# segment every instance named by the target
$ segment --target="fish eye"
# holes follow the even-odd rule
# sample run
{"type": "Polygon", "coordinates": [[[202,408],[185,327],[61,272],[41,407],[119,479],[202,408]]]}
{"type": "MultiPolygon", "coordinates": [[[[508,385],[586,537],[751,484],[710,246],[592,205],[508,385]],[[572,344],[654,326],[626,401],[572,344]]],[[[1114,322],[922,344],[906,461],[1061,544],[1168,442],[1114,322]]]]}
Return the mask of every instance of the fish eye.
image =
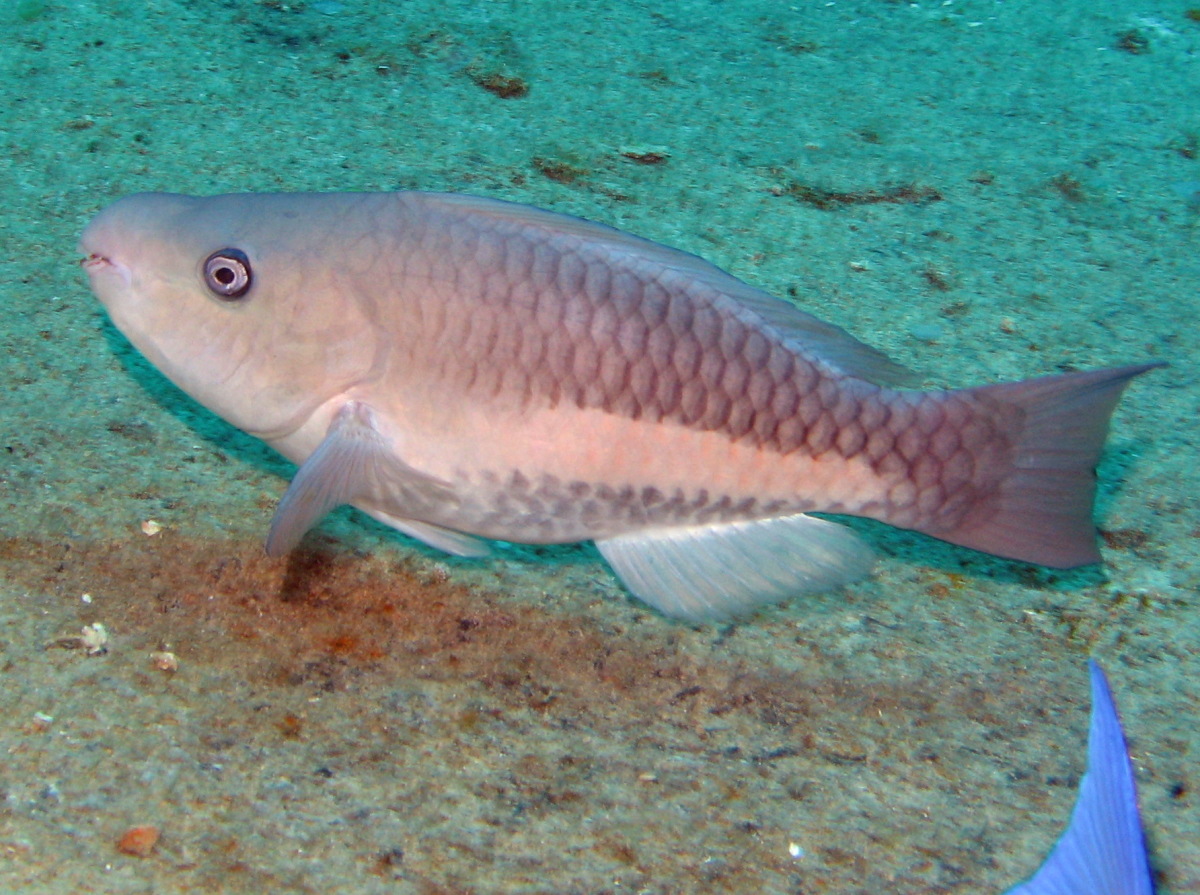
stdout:
{"type": "Polygon", "coordinates": [[[235,248],[225,248],[212,253],[203,263],[203,274],[206,286],[218,297],[225,300],[236,300],[245,295],[252,285],[252,273],[249,259],[245,252],[235,248]]]}

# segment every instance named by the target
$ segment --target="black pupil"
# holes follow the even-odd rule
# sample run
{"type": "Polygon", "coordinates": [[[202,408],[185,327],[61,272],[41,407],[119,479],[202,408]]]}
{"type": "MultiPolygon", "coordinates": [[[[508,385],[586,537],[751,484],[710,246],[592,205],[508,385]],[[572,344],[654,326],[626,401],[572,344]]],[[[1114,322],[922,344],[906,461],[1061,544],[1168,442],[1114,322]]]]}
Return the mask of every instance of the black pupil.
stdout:
{"type": "Polygon", "coordinates": [[[205,261],[203,267],[203,275],[208,288],[220,299],[232,301],[242,298],[251,287],[252,277],[250,262],[246,254],[239,249],[230,247],[213,252],[205,261]]]}

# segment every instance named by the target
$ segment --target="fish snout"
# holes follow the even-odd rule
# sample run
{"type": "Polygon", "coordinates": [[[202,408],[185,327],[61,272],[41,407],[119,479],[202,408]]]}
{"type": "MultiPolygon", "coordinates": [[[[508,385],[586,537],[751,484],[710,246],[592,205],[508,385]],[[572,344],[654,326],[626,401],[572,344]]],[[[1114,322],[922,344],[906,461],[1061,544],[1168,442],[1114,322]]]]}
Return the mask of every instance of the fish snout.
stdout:
{"type": "Polygon", "coordinates": [[[116,294],[109,290],[114,286],[119,290],[128,290],[132,284],[132,274],[128,267],[114,260],[109,256],[97,251],[90,251],[82,241],[78,248],[83,257],[79,259],[79,264],[87,275],[94,291],[103,304],[108,305],[108,297],[116,294]]]}

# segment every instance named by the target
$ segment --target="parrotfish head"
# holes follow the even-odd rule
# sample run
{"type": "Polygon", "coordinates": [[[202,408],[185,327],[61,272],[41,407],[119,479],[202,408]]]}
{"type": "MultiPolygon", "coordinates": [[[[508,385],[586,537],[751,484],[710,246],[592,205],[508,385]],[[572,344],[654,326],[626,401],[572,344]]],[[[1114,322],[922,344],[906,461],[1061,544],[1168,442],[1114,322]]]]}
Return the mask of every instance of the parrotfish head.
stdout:
{"type": "Polygon", "coordinates": [[[338,270],[321,248],[322,234],[304,210],[303,197],[222,196],[203,198],[149,192],[127,197],[104,209],[86,228],[79,243],[91,285],[118,329],[166,376],[197,400],[243,430],[271,441],[288,434],[304,423],[315,408],[370,373],[379,339],[371,339],[371,309],[362,296],[338,287],[338,270]]]}

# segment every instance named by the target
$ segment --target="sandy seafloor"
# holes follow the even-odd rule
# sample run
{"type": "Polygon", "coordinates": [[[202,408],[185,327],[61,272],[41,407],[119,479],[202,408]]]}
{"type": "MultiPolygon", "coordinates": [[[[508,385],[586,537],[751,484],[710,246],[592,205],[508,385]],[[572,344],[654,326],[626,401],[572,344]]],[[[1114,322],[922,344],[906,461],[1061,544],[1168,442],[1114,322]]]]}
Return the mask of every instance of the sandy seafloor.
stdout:
{"type": "Polygon", "coordinates": [[[0,892],[795,893],[1001,893],[1034,871],[1066,822],[1085,757],[1088,654],[1106,665],[1126,723],[1161,893],[1200,892],[1200,639],[1196,336],[1200,300],[1200,14],[1183,2],[884,2],[373,2],[8,0],[0,14],[2,409],[0,416],[0,892]],[[286,562],[265,559],[260,543],[291,468],[171,388],[107,323],[76,264],[77,233],[101,206],[131,191],[386,190],[400,187],[468,191],[582,214],[691,251],[844,327],[946,387],[1155,359],[1172,365],[1135,381],[1117,412],[1099,479],[1104,566],[1063,573],[995,559],[874,524],[859,528],[881,551],[877,575],[842,592],[790,603],[734,625],[688,627],[632,603],[591,548],[502,549],[493,561],[450,561],[343,509],[286,562]],[[940,202],[813,202],[821,190],[864,197],[902,185],[937,191],[940,202]],[[112,634],[108,653],[91,657],[68,640],[98,621],[112,634]],[[120,852],[122,834],[144,824],[161,834],[148,856],[120,852]],[[174,674],[154,667],[156,649],[178,657],[174,674]]]}

